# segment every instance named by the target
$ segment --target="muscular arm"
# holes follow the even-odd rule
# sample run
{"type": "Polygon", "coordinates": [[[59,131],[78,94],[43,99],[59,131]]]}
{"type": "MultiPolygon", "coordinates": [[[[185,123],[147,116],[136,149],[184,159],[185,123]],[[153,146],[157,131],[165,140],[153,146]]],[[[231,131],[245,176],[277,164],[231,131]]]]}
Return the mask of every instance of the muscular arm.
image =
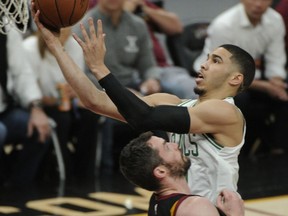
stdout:
{"type": "Polygon", "coordinates": [[[190,125],[190,120],[188,111],[186,107],[180,107],[168,105],[150,106],[125,88],[118,81],[110,72],[109,74],[99,81],[100,85],[106,90],[106,92],[117,107],[119,111],[129,124],[135,129],[139,131],[158,130],[162,130],[171,132],[182,133],[188,133],[190,125]]]}
{"type": "Polygon", "coordinates": [[[219,214],[217,210],[213,204],[207,199],[202,197],[195,197],[191,196],[183,201],[178,208],[176,214],[176,216],[208,216],[206,215],[213,216],[219,216],[219,214]]]}
{"type": "MultiPolygon", "coordinates": [[[[34,3],[32,3],[31,8],[32,13],[35,22],[45,42],[51,53],[55,56],[58,63],[65,78],[78,95],[82,102],[85,107],[99,114],[107,116],[123,121],[126,120],[121,116],[116,107],[104,91],[98,90],[92,82],[88,78],[85,74],[65,51],[62,46],[58,38],[42,25],[39,21],[39,11],[35,15],[34,8],[34,3]]],[[[96,54],[91,51],[80,38],[75,35],[73,35],[82,48],[85,55],[86,63],[92,71],[98,71],[96,78],[100,79],[110,73],[107,67],[103,64],[104,54],[103,54],[101,59],[101,53],[97,53],[97,57],[95,56],[96,54]]],[[[171,103],[177,104],[182,101],[176,97],[165,94],[155,94],[153,97],[149,96],[142,99],[152,105],[156,105],[159,101],[160,95],[162,99],[164,104],[171,103]]],[[[86,33],[84,36],[85,40],[89,42],[92,47],[91,42],[87,38],[86,33]]],[[[94,25],[92,19],[90,19],[90,27],[93,26],[94,31],[94,25]]],[[[104,44],[102,36],[100,41],[102,45],[104,44]]],[[[103,33],[101,27],[101,32],[98,32],[101,37],[103,33]]],[[[82,24],[80,29],[84,30],[84,26],[82,24]]],[[[97,50],[97,52],[100,51],[106,53],[102,50],[97,50]]],[[[98,47],[104,48],[103,45],[98,47]]],[[[93,32],[93,33],[95,37],[95,32],[93,32]]]]}

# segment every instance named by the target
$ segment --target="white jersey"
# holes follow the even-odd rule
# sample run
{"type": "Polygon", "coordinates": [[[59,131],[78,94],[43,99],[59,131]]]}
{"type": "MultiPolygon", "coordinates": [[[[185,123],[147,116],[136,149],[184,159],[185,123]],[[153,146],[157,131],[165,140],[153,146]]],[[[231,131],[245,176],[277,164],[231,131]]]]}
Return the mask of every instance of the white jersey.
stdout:
{"type": "MultiPolygon", "coordinates": [[[[192,193],[196,195],[200,195],[209,199],[211,202],[216,203],[216,199],[221,190],[225,188],[235,191],[237,191],[238,174],[239,168],[238,161],[238,157],[240,150],[244,143],[244,138],[246,129],[246,125],[244,121],[243,136],[241,143],[234,147],[225,147],[220,144],[222,143],[216,143],[209,134],[180,134],[170,133],[170,141],[178,143],[182,150],[184,155],[189,157],[191,161],[191,166],[188,172],[187,180],[192,193]]],[[[194,106],[197,100],[188,100],[179,105],[189,107],[194,106]]],[[[234,104],[233,98],[226,98],[225,101],[234,104]]]]}

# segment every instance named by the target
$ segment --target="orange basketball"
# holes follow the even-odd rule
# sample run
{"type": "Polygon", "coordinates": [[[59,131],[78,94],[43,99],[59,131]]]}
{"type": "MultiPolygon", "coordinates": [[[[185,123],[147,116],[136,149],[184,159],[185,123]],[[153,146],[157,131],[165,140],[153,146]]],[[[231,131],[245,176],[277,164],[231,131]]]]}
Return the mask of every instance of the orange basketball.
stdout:
{"type": "Polygon", "coordinates": [[[77,23],[85,14],[87,10],[89,4],[89,0],[35,0],[35,6],[36,10],[40,9],[40,14],[39,18],[43,25],[48,28],[54,31],[59,31],[60,28],[71,26],[77,23]]]}

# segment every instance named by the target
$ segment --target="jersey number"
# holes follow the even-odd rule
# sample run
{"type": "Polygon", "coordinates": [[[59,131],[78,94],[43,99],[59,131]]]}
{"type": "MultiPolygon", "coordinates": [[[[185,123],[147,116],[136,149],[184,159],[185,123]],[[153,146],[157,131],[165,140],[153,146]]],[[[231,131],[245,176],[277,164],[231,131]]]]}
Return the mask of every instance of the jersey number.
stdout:
{"type": "Polygon", "coordinates": [[[178,143],[179,147],[181,148],[184,155],[189,157],[191,155],[197,157],[199,154],[198,148],[198,144],[197,143],[192,141],[190,136],[194,136],[191,134],[189,134],[189,144],[192,146],[188,149],[186,149],[185,140],[185,135],[182,134],[178,136],[175,135],[177,134],[172,134],[171,139],[172,142],[174,142],[178,143]]]}

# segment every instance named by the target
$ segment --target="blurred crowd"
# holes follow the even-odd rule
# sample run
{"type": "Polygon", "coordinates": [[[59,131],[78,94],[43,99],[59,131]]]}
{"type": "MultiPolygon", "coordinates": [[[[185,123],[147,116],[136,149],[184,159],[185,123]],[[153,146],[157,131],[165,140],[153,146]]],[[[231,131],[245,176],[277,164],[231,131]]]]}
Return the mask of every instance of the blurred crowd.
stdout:
{"type": "MultiPolygon", "coordinates": [[[[246,140],[240,156],[246,157],[271,154],[285,154],[287,150],[285,135],[288,130],[287,55],[288,43],[286,33],[288,22],[288,0],[242,0],[204,25],[183,25],[178,15],[165,9],[165,0],[91,0],[88,11],[82,21],[86,25],[88,17],[102,20],[106,36],[105,41],[107,48],[105,63],[111,71],[123,85],[141,95],[147,95],[159,92],[172,93],[183,99],[198,97],[194,92],[195,78],[208,53],[218,46],[229,43],[237,45],[249,52],[255,60],[257,68],[255,79],[249,89],[235,97],[236,104],[242,112],[247,122],[246,140]],[[178,59],[187,59],[186,63],[178,59]],[[187,52],[195,52],[192,56],[187,52]]],[[[39,35],[32,19],[24,36],[12,28],[7,35],[0,34],[0,146],[0,185],[28,184],[41,179],[54,179],[58,172],[51,135],[54,123],[64,162],[67,182],[81,182],[93,177],[99,172],[108,175],[118,171],[118,158],[120,150],[133,138],[140,135],[126,124],[96,114],[85,108],[73,90],[67,83],[56,61],[39,35]],[[100,161],[99,168],[95,165],[98,156],[100,161]]],[[[85,65],[82,49],[72,37],[72,31],[81,37],[79,25],[61,29],[59,36],[64,48],[95,85],[99,89],[99,84],[85,65]]],[[[159,132],[160,136],[167,138],[166,132],[159,132]]]]}

